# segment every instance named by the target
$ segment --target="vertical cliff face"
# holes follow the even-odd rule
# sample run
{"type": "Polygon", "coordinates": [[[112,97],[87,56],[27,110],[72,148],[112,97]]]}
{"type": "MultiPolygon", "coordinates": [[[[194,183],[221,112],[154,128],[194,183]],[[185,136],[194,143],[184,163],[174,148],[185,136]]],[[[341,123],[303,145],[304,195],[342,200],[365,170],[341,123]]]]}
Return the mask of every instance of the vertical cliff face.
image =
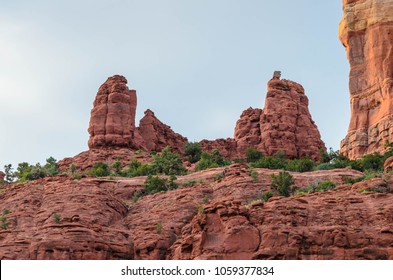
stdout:
{"type": "Polygon", "coordinates": [[[134,90],[130,90],[127,86],[127,81],[125,77],[116,74],[115,76],[109,77],[105,83],[101,85],[98,91],[91,114],[90,122],[88,130],[90,137],[88,142],[89,148],[94,148],[107,146],[126,147],[132,147],[135,127],[135,118],[137,102],[136,91],[134,90]]]}
{"type": "Polygon", "coordinates": [[[386,141],[393,142],[393,13],[393,0],[343,0],[343,8],[344,14],[339,29],[339,37],[345,48],[350,65],[349,85],[350,95],[351,117],[347,135],[341,143],[341,152],[350,158],[358,158],[365,154],[376,152],[384,152],[386,141]]]}

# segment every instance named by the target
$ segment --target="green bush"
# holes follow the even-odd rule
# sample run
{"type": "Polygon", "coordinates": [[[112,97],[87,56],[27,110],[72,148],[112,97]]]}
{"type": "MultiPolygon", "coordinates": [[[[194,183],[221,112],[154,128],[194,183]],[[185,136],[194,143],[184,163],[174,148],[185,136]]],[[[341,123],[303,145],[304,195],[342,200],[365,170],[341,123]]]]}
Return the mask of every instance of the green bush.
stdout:
{"type": "Polygon", "coordinates": [[[286,167],[287,163],[284,159],[282,159],[270,156],[265,156],[260,160],[256,162],[249,164],[252,166],[250,167],[259,168],[278,169],[283,169],[286,167]]]}
{"type": "Polygon", "coordinates": [[[264,202],[268,202],[268,201],[272,196],[273,198],[273,193],[269,191],[268,191],[264,193],[263,196],[263,200],[264,202]]]}
{"type": "Polygon", "coordinates": [[[88,173],[90,175],[96,177],[102,177],[109,176],[110,174],[110,172],[108,164],[101,162],[96,162],[93,167],[88,173]]]}
{"type": "Polygon", "coordinates": [[[308,158],[303,158],[305,159],[296,159],[289,161],[286,167],[287,170],[298,172],[305,172],[312,171],[314,166],[314,161],[308,158]]]}
{"type": "Polygon", "coordinates": [[[153,194],[158,192],[172,190],[178,188],[178,186],[174,181],[177,179],[174,175],[169,178],[171,179],[162,178],[155,176],[149,175],[144,184],[144,187],[149,194],[153,194]]]}
{"type": "Polygon", "coordinates": [[[199,161],[201,157],[202,151],[200,143],[196,142],[186,142],[185,145],[184,150],[185,148],[185,155],[191,163],[194,163],[199,161]]]}
{"type": "Polygon", "coordinates": [[[157,174],[153,171],[153,169],[151,165],[152,164],[142,163],[135,159],[134,159],[128,163],[127,167],[121,170],[120,173],[121,176],[130,177],[135,177],[142,176],[153,175],[157,174]]]}
{"type": "Polygon", "coordinates": [[[292,191],[291,187],[294,185],[294,180],[292,176],[288,172],[284,171],[282,172],[281,172],[277,175],[273,174],[271,175],[272,183],[272,188],[278,192],[281,196],[289,197],[292,191]]]}
{"type": "Polygon", "coordinates": [[[305,188],[298,190],[297,193],[298,195],[310,193],[321,192],[327,191],[335,188],[336,186],[336,184],[331,181],[327,180],[328,181],[325,181],[317,183],[313,183],[308,186],[305,188]]]}
{"type": "Polygon", "coordinates": [[[10,183],[14,181],[15,177],[13,170],[12,164],[9,164],[4,166],[5,177],[5,181],[6,181],[10,183]]]}
{"type": "Polygon", "coordinates": [[[383,171],[383,165],[384,163],[383,156],[380,155],[376,153],[372,153],[374,154],[369,154],[362,157],[361,162],[364,171],[365,170],[370,170],[379,171],[383,171]]]}
{"type": "Polygon", "coordinates": [[[151,166],[154,172],[154,173],[158,174],[173,175],[183,175],[187,173],[187,171],[183,165],[182,159],[181,158],[178,154],[172,153],[170,148],[171,147],[167,146],[162,151],[160,155],[157,155],[153,156],[154,160],[151,166]]]}
{"type": "Polygon", "coordinates": [[[55,158],[52,157],[48,157],[50,158],[46,159],[46,163],[44,167],[45,171],[48,176],[54,176],[58,174],[59,172],[57,161],[55,158]]]}
{"type": "Polygon", "coordinates": [[[246,150],[246,159],[248,163],[255,162],[256,162],[262,159],[263,155],[264,154],[255,148],[251,147],[246,150]]]}
{"type": "Polygon", "coordinates": [[[201,159],[197,165],[196,168],[197,171],[224,166],[230,164],[230,162],[224,160],[222,156],[219,152],[218,150],[214,150],[212,154],[206,153],[208,152],[203,152],[201,156],[201,159]]]}
{"type": "Polygon", "coordinates": [[[121,168],[122,170],[121,162],[118,160],[117,160],[111,164],[111,169],[114,171],[115,175],[121,175],[121,168]]]}

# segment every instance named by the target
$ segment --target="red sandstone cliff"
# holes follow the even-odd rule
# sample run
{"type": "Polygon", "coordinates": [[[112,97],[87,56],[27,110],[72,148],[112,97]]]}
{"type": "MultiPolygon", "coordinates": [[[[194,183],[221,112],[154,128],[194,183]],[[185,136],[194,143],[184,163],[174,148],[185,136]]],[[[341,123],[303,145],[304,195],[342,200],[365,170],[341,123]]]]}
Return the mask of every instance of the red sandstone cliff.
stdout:
{"type": "MultiPolygon", "coordinates": [[[[136,191],[141,190],[145,177],[129,178],[85,178],[75,181],[65,175],[42,179],[23,184],[11,184],[0,193],[0,209],[9,211],[5,215],[7,227],[0,229],[0,259],[301,259],[393,259],[393,250],[391,246],[393,238],[393,194],[361,191],[367,188],[377,188],[392,189],[393,181],[379,178],[351,185],[343,185],[331,191],[290,198],[273,198],[267,203],[253,202],[262,191],[271,190],[270,174],[279,172],[257,168],[258,182],[252,179],[246,165],[235,165],[226,168],[223,180],[215,181],[216,175],[223,172],[224,168],[213,169],[178,177],[178,184],[196,180],[197,185],[145,196],[134,202],[131,198],[136,191]]],[[[343,177],[357,177],[363,174],[356,171],[343,169],[303,173],[292,173],[298,186],[303,187],[315,182],[330,180],[341,184],[343,177]]]]}
{"type": "Polygon", "coordinates": [[[343,7],[344,15],[340,24],[339,35],[341,41],[346,49],[347,55],[350,65],[349,85],[351,112],[351,118],[347,135],[341,143],[341,153],[352,159],[361,157],[363,155],[375,152],[384,152],[386,141],[393,142],[393,78],[393,1],[389,0],[343,0],[343,7]]]}

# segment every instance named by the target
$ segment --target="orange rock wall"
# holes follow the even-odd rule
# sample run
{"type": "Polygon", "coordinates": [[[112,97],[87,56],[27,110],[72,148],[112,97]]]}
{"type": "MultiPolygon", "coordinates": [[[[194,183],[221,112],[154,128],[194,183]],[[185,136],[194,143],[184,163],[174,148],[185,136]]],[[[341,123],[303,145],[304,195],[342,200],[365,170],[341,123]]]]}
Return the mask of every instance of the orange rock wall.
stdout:
{"type": "Polygon", "coordinates": [[[393,81],[393,0],[343,0],[343,8],[344,14],[339,29],[339,37],[345,48],[350,65],[349,85],[350,97],[351,117],[347,135],[341,142],[341,153],[352,159],[358,158],[366,154],[384,151],[386,141],[393,142],[393,81]]]}

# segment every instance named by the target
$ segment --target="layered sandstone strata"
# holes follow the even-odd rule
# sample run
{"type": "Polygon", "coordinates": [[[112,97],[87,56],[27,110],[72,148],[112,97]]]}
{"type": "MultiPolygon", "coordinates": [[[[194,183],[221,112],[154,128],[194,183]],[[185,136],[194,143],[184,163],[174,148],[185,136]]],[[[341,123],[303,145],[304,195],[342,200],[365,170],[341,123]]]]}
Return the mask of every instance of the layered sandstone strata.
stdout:
{"type": "Polygon", "coordinates": [[[326,150],[325,144],[322,140],[318,129],[310,114],[308,107],[309,103],[303,87],[299,84],[295,82],[287,80],[281,80],[276,77],[268,81],[268,91],[266,97],[264,109],[253,108],[249,108],[244,111],[237,122],[234,133],[234,138],[221,139],[210,141],[205,140],[201,142],[203,150],[211,151],[216,148],[225,156],[232,158],[244,158],[248,148],[253,147],[261,151],[266,155],[272,156],[279,152],[283,152],[290,158],[296,158],[309,157],[317,161],[320,156],[320,150],[326,150]]]}
{"type": "Polygon", "coordinates": [[[175,152],[182,152],[184,144],[188,139],[175,132],[169,126],[162,123],[154,114],[151,110],[146,110],[145,115],[140,121],[139,127],[135,127],[135,119],[137,103],[136,90],[128,90],[126,77],[116,75],[108,78],[106,82],[99,88],[91,114],[90,122],[88,130],[90,137],[88,143],[90,150],[94,149],[107,147],[118,148],[129,148],[140,149],[146,151],[160,151],[165,147],[169,145],[175,152]]]}
{"type": "Polygon", "coordinates": [[[393,0],[343,0],[343,8],[344,14],[339,29],[339,37],[345,48],[350,65],[349,85],[350,95],[351,117],[347,135],[341,142],[341,152],[352,159],[360,157],[365,154],[384,151],[386,142],[393,142],[393,22],[393,0]]]}
{"type": "Polygon", "coordinates": [[[135,127],[135,118],[137,102],[136,91],[134,90],[130,90],[127,86],[127,81],[125,77],[116,74],[115,76],[109,77],[105,83],[99,88],[91,114],[90,122],[88,130],[90,137],[88,142],[89,148],[103,147],[105,146],[128,147],[132,147],[135,127]]]}

